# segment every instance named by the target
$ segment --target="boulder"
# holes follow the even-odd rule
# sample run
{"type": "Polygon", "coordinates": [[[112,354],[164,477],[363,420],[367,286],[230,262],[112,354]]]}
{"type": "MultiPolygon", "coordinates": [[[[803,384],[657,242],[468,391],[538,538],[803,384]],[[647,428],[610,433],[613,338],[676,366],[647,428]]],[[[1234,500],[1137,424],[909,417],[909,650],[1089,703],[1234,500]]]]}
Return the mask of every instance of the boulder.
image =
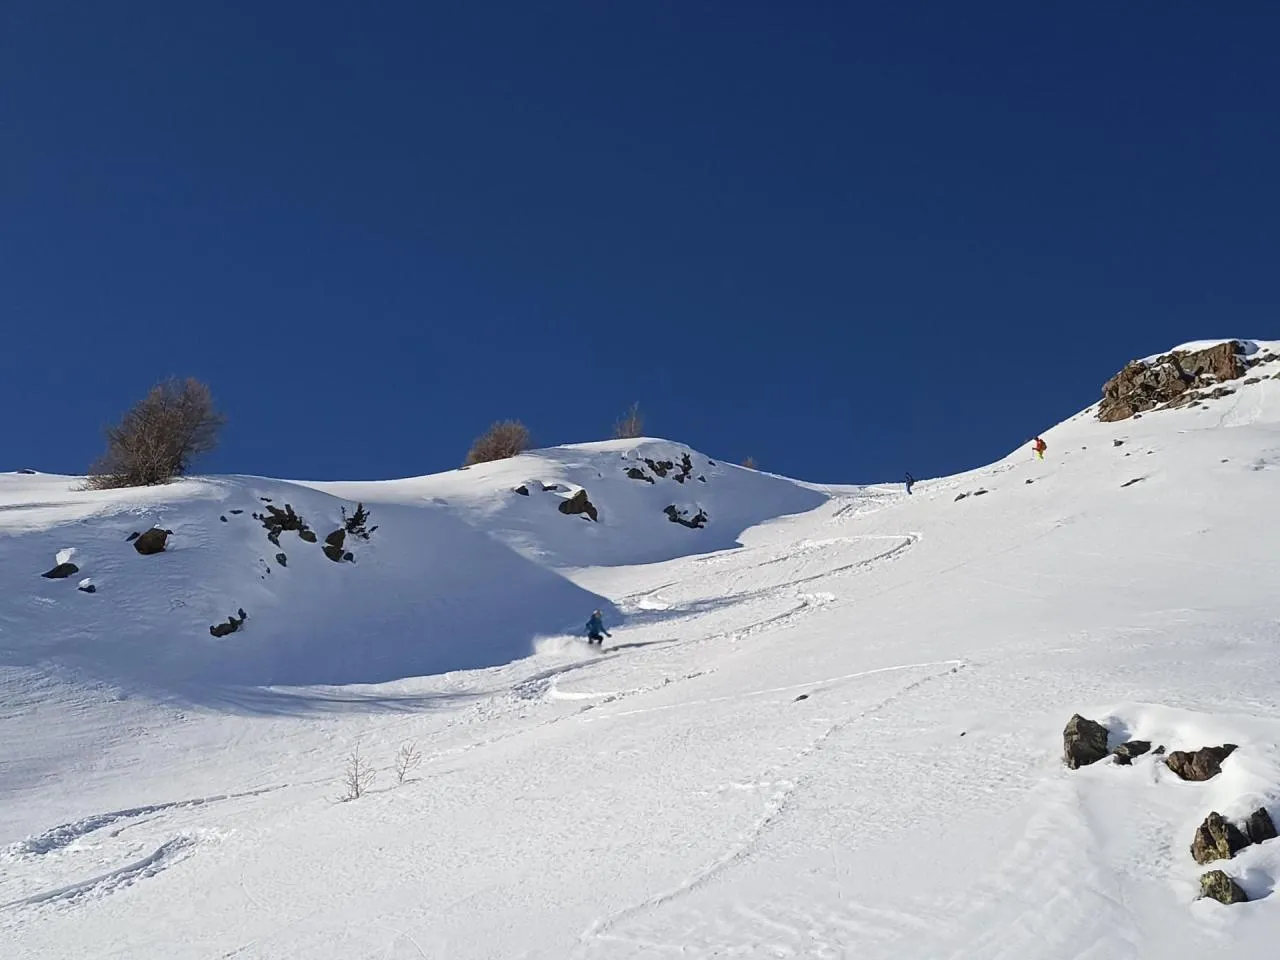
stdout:
{"type": "Polygon", "coordinates": [[[582,515],[593,521],[598,521],[598,509],[589,501],[586,489],[580,489],[572,496],[561,501],[558,508],[561,513],[568,515],[582,515]]]}
{"type": "Polygon", "coordinates": [[[1213,870],[1203,875],[1200,879],[1201,890],[1200,899],[1212,899],[1227,905],[1248,902],[1248,897],[1235,881],[1220,870],[1213,870]]]}
{"type": "Polygon", "coordinates": [[[1167,766],[1184,781],[1206,781],[1217,775],[1221,770],[1221,764],[1237,747],[1233,744],[1226,744],[1218,747],[1206,747],[1193,752],[1175,751],[1169,753],[1165,761],[1167,766]]]}
{"type": "Polygon", "coordinates": [[[1116,763],[1122,765],[1130,765],[1133,759],[1150,751],[1152,744],[1148,741],[1131,740],[1120,745],[1112,752],[1116,763]]]}
{"type": "Polygon", "coordinates": [[[1249,841],[1239,829],[1216,812],[1211,812],[1196,831],[1190,848],[1192,856],[1196,863],[1203,865],[1221,859],[1230,859],[1240,850],[1249,845],[1249,841]]]}
{"type": "Polygon", "coordinates": [[[1064,730],[1064,761],[1069,768],[1074,769],[1097,762],[1108,755],[1108,733],[1106,728],[1096,722],[1075,714],[1069,721],[1064,730]]]}
{"type": "Polygon", "coordinates": [[[134,549],[141,555],[152,555],[162,552],[166,549],[167,537],[172,534],[171,530],[155,527],[139,535],[133,542],[134,549]]]}
{"type": "Polygon", "coordinates": [[[63,579],[71,576],[79,572],[79,567],[73,563],[69,562],[62,562],[40,576],[50,579],[63,579]]]}
{"type": "Polygon", "coordinates": [[[1242,377],[1246,369],[1238,341],[1229,341],[1198,351],[1178,351],[1159,357],[1152,362],[1132,361],[1103,385],[1103,399],[1098,408],[1097,418],[1104,422],[1112,422],[1134,417],[1142,412],[1179,401],[1186,404],[1192,400],[1183,397],[1187,392],[1210,384],[1242,377]]]}
{"type": "Polygon", "coordinates": [[[1266,808],[1260,807],[1246,819],[1244,831],[1250,843],[1257,844],[1277,838],[1278,834],[1272,818],[1266,808]]]}
{"type": "Polygon", "coordinates": [[[632,467],[627,470],[626,475],[632,479],[647,482],[651,484],[655,483],[654,479],[646,474],[644,471],[637,467],[632,467]]]}
{"type": "Polygon", "coordinates": [[[287,568],[287,555],[282,552],[275,554],[276,563],[283,568],[287,568]]]}
{"type": "Polygon", "coordinates": [[[90,594],[96,593],[97,589],[91,578],[84,578],[78,585],[77,590],[90,594]]]}
{"type": "Polygon", "coordinates": [[[318,538],[314,532],[308,529],[299,531],[299,538],[305,542],[316,544],[318,538]]]}
{"type": "MultiPolygon", "coordinates": [[[[254,518],[260,520],[267,532],[267,538],[274,545],[279,546],[279,538],[281,534],[288,531],[296,532],[304,539],[308,539],[303,535],[310,532],[306,523],[294,510],[291,504],[286,503],[283,510],[271,505],[266,506],[264,514],[253,514],[254,518]]],[[[315,542],[313,537],[307,542],[315,542]]]]}
{"type": "Polygon", "coordinates": [[[343,562],[347,555],[344,550],[346,532],[344,528],[339,528],[326,536],[322,549],[325,555],[333,562],[343,562]]]}
{"type": "Polygon", "coordinates": [[[527,497],[531,495],[526,485],[521,485],[515,488],[514,487],[514,492],[519,495],[527,497]]]}

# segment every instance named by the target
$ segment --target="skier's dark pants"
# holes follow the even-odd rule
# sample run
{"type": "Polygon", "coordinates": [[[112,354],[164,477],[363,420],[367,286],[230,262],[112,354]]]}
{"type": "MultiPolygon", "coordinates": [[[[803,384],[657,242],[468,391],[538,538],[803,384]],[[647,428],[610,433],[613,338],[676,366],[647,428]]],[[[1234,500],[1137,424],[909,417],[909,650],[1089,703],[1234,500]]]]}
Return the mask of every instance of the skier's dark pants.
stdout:
{"type": "Polygon", "coordinates": [[[602,643],[603,637],[599,634],[593,633],[588,636],[588,643],[602,643]]]}

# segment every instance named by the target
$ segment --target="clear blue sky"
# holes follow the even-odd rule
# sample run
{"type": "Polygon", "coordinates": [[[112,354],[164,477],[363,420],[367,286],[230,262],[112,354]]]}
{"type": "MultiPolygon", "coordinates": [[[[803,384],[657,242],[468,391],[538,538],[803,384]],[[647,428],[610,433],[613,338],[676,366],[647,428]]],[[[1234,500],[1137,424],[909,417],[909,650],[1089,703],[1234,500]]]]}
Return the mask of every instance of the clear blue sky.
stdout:
{"type": "Polygon", "coordinates": [[[206,470],[308,478],[402,477],[456,466],[473,436],[495,418],[522,417],[541,445],[603,438],[629,401],[640,400],[653,433],[810,480],[852,481],[935,475],[985,463],[1096,399],[1102,381],[1129,358],[1202,336],[1280,336],[1280,3],[1084,3],[640,2],[78,2],[6,0],[0,15],[0,467],[80,472],[100,450],[100,430],[160,376],[192,374],[208,380],[231,421],[206,470]]]}

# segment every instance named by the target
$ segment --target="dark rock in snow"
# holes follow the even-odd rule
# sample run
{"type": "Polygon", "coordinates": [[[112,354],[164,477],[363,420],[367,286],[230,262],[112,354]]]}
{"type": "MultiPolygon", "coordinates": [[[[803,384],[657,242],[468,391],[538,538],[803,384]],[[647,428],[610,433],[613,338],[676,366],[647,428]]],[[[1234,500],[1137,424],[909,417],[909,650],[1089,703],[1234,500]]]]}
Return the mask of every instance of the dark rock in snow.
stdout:
{"type": "Polygon", "coordinates": [[[1272,839],[1276,839],[1278,835],[1274,822],[1266,808],[1260,807],[1245,821],[1244,831],[1249,841],[1254,844],[1259,844],[1272,839]]]}
{"type": "Polygon", "coordinates": [[[17,471],[18,474],[23,475],[33,475],[38,474],[36,470],[29,468],[22,468],[17,471]]]}
{"type": "Polygon", "coordinates": [[[345,558],[344,548],[346,533],[345,529],[339,528],[326,536],[322,549],[326,556],[334,562],[342,562],[345,558]]]}
{"type": "Polygon", "coordinates": [[[79,567],[73,563],[67,562],[56,565],[55,567],[41,575],[43,578],[54,579],[63,579],[79,572],[79,567]]]}
{"type": "Polygon", "coordinates": [[[172,534],[171,530],[155,527],[143,533],[133,540],[133,546],[140,555],[152,555],[162,552],[166,549],[167,537],[172,534]]]}
{"type": "Polygon", "coordinates": [[[1252,385],[1261,382],[1262,377],[1255,377],[1246,378],[1243,382],[1244,385],[1252,385]]]}
{"type": "Polygon", "coordinates": [[[1239,829],[1216,812],[1211,812],[1196,831],[1190,850],[1195,862],[1202,865],[1221,859],[1230,859],[1240,850],[1249,845],[1249,841],[1239,829]]]}
{"type": "Polygon", "coordinates": [[[955,498],[953,502],[957,502],[969,496],[969,493],[959,493],[955,498]]]}
{"type": "Polygon", "coordinates": [[[546,484],[544,483],[540,485],[543,492],[561,492],[563,488],[558,484],[546,484]]]}
{"type": "Polygon", "coordinates": [[[1213,870],[1203,875],[1200,879],[1201,889],[1200,898],[1212,899],[1226,905],[1248,902],[1248,897],[1235,881],[1220,870],[1213,870]]]}
{"type": "Polygon", "coordinates": [[[287,568],[287,555],[282,552],[275,554],[276,562],[283,568],[287,568]]]}
{"type": "Polygon", "coordinates": [[[226,516],[225,515],[221,515],[220,517],[220,521],[224,523],[225,523],[229,522],[226,516]]]}
{"type": "Polygon", "coordinates": [[[1153,751],[1153,755],[1164,755],[1166,751],[1165,745],[1161,745],[1156,747],[1153,751]]]}
{"type": "Polygon", "coordinates": [[[582,515],[593,521],[598,521],[598,509],[589,501],[586,489],[580,489],[572,496],[561,501],[558,508],[561,513],[568,515],[582,515]]]}
{"type": "Polygon", "coordinates": [[[1146,477],[1138,477],[1125,482],[1121,486],[1121,488],[1126,488],[1144,480],[1146,477]]]}
{"type": "Polygon", "coordinates": [[[1169,754],[1165,762],[1170,769],[1182,779],[1188,781],[1207,781],[1221,772],[1221,764],[1237,747],[1233,744],[1226,744],[1218,747],[1206,747],[1193,752],[1175,751],[1169,754]]]}
{"type": "Polygon", "coordinates": [[[652,472],[661,478],[665,478],[675,465],[673,461],[655,461],[646,457],[644,461],[649,467],[652,472]]]}
{"type": "Polygon", "coordinates": [[[1096,722],[1075,714],[1069,721],[1064,730],[1064,761],[1068,767],[1074,769],[1097,762],[1108,755],[1108,733],[1106,728],[1096,722]]]}
{"type": "Polygon", "coordinates": [[[239,515],[245,512],[241,509],[233,509],[228,511],[231,515],[239,515]]]}
{"type": "Polygon", "coordinates": [[[810,694],[800,694],[794,698],[793,702],[797,702],[809,699],[810,694]]]}
{"type": "Polygon", "coordinates": [[[985,489],[980,489],[973,492],[973,496],[978,497],[976,496],[981,496],[985,495],[989,492],[985,489]]]}
{"type": "Polygon", "coordinates": [[[1124,743],[1117,747],[1113,753],[1116,764],[1127,765],[1131,764],[1133,759],[1150,751],[1152,744],[1148,741],[1140,741],[1132,740],[1124,743]]]}
{"type": "Polygon", "coordinates": [[[306,529],[299,531],[299,538],[304,541],[310,543],[317,543],[317,536],[313,531],[306,529]]]}
{"type": "Polygon", "coordinates": [[[627,470],[626,475],[632,479],[647,482],[651,484],[655,483],[654,479],[646,474],[644,471],[637,467],[632,467],[627,470]]]}
{"type": "Polygon", "coordinates": [[[97,589],[95,584],[89,583],[79,585],[77,589],[88,594],[96,593],[97,589]]]}
{"type": "Polygon", "coordinates": [[[1122,439],[1113,439],[1113,447],[1119,447],[1123,445],[1125,441],[1122,439]]]}
{"type": "Polygon", "coordinates": [[[527,497],[531,494],[530,493],[526,485],[521,485],[515,488],[514,487],[514,492],[519,495],[527,497]]]}
{"type": "Polygon", "coordinates": [[[126,538],[126,542],[132,542],[136,540],[140,536],[140,532],[134,531],[126,538]]]}

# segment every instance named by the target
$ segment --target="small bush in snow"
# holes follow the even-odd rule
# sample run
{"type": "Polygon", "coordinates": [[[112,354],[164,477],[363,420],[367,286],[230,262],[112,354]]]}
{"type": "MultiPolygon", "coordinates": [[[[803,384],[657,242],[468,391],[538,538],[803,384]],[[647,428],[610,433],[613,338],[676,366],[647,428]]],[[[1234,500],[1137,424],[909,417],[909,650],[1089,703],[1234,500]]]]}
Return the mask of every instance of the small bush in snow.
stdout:
{"type": "Polygon", "coordinates": [[[743,462],[743,466],[749,469],[757,470],[758,466],[756,461],[753,456],[748,456],[743,462]]]}
{"type": "Polygon", "coordinates": [[[615,439],[634,439],[644,436],[644,422],[640,411],[638,402],[634,402],[623,417],[615,423],[613,435],[615,439]]]}
{"type": "Polygon", "coordinates": [[[107,451],[90,469],[89,485],[96,490],[159,484],[184,475],[197,457],[214,449],[225,419],[215,408],[209,386],[193,378],[182,381],[172,378],[154,385],[147,396],[133,406],[119,423],[106,430],[107,451]]]}
{"type": "Polygon", "coordinates": [[[358,744],[347,759],[342,782],[345,789],[340,798],[343,802],[358,799],[368,791],[376,780],[376,772],[368,761],[361,756],[358,744]]]}
{"type": "Polygon", "coordinates": [[[468,466],[515,457],[530,447],[530,437],[527,429],[521,422],[512,420],[493,423],[486,432],[476,439],[467,455],[464,465],[468,466]]]}
{"type": "Polygon", "coordinates": [[[355,536],[368,541],[371,534],[377,530],[379,526],[367,527],[367,523],[370,518],[370,513],[360,502],[352,515],[348,516],[344,505],[341,509],[343,520],[343,526],[347,534],[355,536]]]}
{"type": "Polygon", "coordinates": [[[403,784],[405,780],[422,762],[422,755],[413,741],[402,745],[397,756],[394,769],[398,784],[403,784]]]}

